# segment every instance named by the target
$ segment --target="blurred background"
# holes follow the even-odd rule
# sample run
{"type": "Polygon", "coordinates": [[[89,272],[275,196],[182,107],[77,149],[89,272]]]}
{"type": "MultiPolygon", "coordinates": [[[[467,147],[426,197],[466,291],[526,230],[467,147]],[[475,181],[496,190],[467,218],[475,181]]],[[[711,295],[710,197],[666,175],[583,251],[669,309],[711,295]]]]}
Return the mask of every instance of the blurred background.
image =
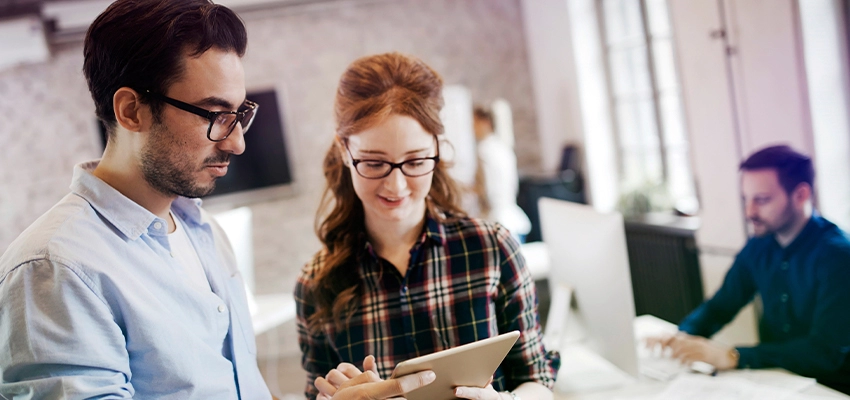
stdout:
{"type": "MultiPolygon", "coordinates": [[[[440,73],[447,85],[444,118],[454,150],[455,175],[467,188],[473,213],[476,160],[472,121],[472,105],[509,109],[495,120],[496,130],[509,129],[518,172],[517,202],[533,226],[525,238],[530,244],[540,239],[536,200],[544,196],[588,203],[601,212],[618,210],[625,215],[636,308],[674,322],[715,290],[747,236],[738,186],[737,164],[749,153],[768,144],[786,143],[812,156],[816,164],[816,204],[823,215],[845,229],[850,228],[850,153],[847,0],[220,0],[240,14],[248,29],[249,44],[244,64],[249,95],[264,96],[260,107],[268,128],[252,128],[256,148],[274,147],[275,151],[253,154],[251,141],[243,158],[257,162],[243,171],[273,162],[280,176],[259,178],[244,188],[238,184],[209,198],[209,209],[222,213],[253,294],[280,302],[261,303],[263,310],[292,307],[286,301],[301,268],[321,246],[313,231],[314,217],[324,184],[320,163],[335,133],[332,108],[337,80],[348,64],[360,56],[392,51],[416,55],[440,73]],[[651,297],[642,278],[677,279],[683,293],[672,297],[651,297]],[[639,258],[640,249],[669,256],[666,261],[639,258]]],[[[82,40],[88,24],[108,5],[108,1],[0,0],[0,251],[37,218],[68,192],[73,164],[100,157],[103,145],[93,106],[82,72],[82,40]]],[[[301,393],[300,355],[290,312],[272,317],[258,337],[260,363],[277,397],[301,393]]],[[[723,333],[736,343],[755,340],[755,321],[750,310],[723,333]]],[[[538,266],[534,276],[545,283],[546,266],[538,266]]]]}

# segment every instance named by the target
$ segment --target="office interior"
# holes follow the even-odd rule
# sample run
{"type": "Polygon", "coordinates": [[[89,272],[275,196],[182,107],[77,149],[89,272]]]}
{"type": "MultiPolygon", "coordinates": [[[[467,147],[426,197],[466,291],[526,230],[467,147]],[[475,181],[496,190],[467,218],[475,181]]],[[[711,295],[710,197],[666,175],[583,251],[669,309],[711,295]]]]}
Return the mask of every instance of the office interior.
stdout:
{"type": "MultiPolygon", "coordinates": [[[[320,162],[334,135],[333,102],[338,77],[352,60],[365,55],[394,51],[416,55],[441,74],[447,86],[463,91],[471,102],[487,105],[500,98],[510,104],[520,180],[520,204],[535,209],[538,197],[556,197],[585,202],[601,213],[620,212],[626,216],[626,233],[633,247],[643,231],[679,240],[675,246],[652,248],[656,252],[683,251],[689,261],[659,269],[691,268],[687,281],[669,280],[693,300],[643,299],[671,321],[719,288],[723,277],[748,235],[739,189],[738,164],[746,155],[766,145],[784,143],[812,156],[816,167],[816,206],[820,213],[844,229],[850,229],[850,102],[847,0],[221,0],[239,12],[248,30],[248,50],[243,60],[248,91],[275,90],[292,180],[278,191],[260,197],[236,196],[209,204],[214,212],[237,210],[239,236],[247,239],[242,266],[255,296],[273,296],[290,294],[301,268],[321,246],[314,232],[314,217],[324,186],[320,162]]],[[[94,108],[82,72],[82,32],[71,20],[109,3],[102,1],[4,0],[0,13],[0,66],[0,249],[5,249],[17,235],[68,192],[72,166],[99,157],[102,149],[94,108]]],[[[303,385],[294,321],[289,313],[268,324],[258,338],[260,366],[278,398],[299,398],[303,385]]],[[[749,307],[716,338],[727,343],[744,344],[756,342],[756,311],[749,307]]],[[[650,268],[637,271],[631,258],[634,285],[643,273],[660,273],[650,268]]],[[[548,286],[544,271],[537,283],[548,286]]]]}

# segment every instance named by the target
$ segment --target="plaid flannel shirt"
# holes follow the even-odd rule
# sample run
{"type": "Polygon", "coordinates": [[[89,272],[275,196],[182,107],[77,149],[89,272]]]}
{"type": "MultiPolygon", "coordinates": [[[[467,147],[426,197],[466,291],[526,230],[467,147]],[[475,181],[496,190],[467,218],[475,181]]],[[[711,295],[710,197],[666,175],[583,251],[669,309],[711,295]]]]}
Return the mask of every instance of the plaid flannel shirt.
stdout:
{"type": "Polygon", "coordinates": [[[364,291],[350,320],[340,332],[331,323],[325,324],[320,334],[311,334],[307,328],[307,320],[316,311],[308,293],[310,282],[323,265],[324,252],[320,251],[304,268],[296,284],[297,323],[303,366],[308,373],[305,393],[310,400],[318,395],[312,381],[324,375],[343,361],[361,367],[366,355],[375,355],[379,376],[389,378],[396,364],[405,360],[516,330],[522,332],[520,337],[494,375],[493,386],[498,391],[511,390],[523,382],[534,381],[552,388],[560,362],[559,354],[545,351],[537,310],[536,290],[517,243],[502,226],[466,217],[443,224],[428,216],[422,235],[412,249],[409,267],[404,277],[390,262],[376,256],[366,241],[351,268],[357,268],[364,291]]]}

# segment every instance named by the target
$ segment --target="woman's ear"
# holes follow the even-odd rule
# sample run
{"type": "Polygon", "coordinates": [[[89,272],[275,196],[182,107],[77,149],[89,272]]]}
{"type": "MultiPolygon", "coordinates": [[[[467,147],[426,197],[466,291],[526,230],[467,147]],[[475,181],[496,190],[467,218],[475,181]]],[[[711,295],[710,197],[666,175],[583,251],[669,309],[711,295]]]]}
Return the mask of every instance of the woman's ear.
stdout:
{"type": "Polygon", "coordinates": [[[117,90],[113,96],[113,111],[115,115],[117,123],[122,127],[131,132],[141,132],[145,119],[143,114],[148,110],[141,103],[139,94],[134,90],[127,87],[122,87],[117,90]]]}

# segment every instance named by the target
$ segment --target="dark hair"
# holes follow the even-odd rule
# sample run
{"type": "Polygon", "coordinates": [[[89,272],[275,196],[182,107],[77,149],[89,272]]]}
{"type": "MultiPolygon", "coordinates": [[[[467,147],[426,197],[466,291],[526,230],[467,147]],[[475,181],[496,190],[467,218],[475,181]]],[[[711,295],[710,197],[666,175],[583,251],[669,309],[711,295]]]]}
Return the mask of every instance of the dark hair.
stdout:
{"type": "MultiPolygon", "coordinates": [[[[121,87],[164,93],[169,86],[181,77],[184,67],[182,60],[184,56],[197,57],[213,47],[243,56],[247,45],[247,35],[243,23],[232,10],[212,3],[208,0],[118,0],[111,4],[90,26],[85,37],[83,70],[96,108],[96,115],[104,123],[110,136],[114,135],[115,116],[113,110],[113,95],[121,87]]],[[[159,115],[163,104],[153,101],[141,93],[143,102],[150,104],[155,118],[159,115]]]]}
{"type": "Polygon", "coordinates": [[[813,188],[815,174],[813,164],[809,157],[794,150],[790,147],[786,145],[777,145],[762,149],[752,154],[744,161],[740,165],[740,170],[745,171],[772,169],[776,171],[780,183],[786,192],[790,194],[802,183],[806,183],[813,188]]]}
{"type": "Polygon", "coordinates": [[[475,105],[473,109],[473,115],[475,119],[479,119],[487,121],[491,127],[495,127],[493,115],[491,111],[479,105],[475,105]]]}
{"type": "MultiPolygon", "coordinates": [[[[316,312],[308,321],[310,330],[317,333],[325,323],[333,322],[340,326],[364,290],[352,265],[356,262],[357,250],[364,247],[360,241],[365,233],[365,224],[363,206],[354,189],[349,168],[342,157],[344,141],[350,136],[376,125],[391,115],[407,116],[417,120],[424,130],[436,137],[445,131],[438,114],[443,106],[442,79],[434,70],[417,58],[396,52],[359,58],[349,66],[340,79],[335,101],[336,133],[337,138],[326,153],[323,168],[327,184],[316,219],[316,232],[324,246],[325,255],[321,267],[311,283],[309,290],[316,312]]],[[[459,204],[461,194],[447,171],[449,165],[441,159],[433,172],[431,188],[426,203],[429,216],[442,221],[465,215],[459,204]]]]}

